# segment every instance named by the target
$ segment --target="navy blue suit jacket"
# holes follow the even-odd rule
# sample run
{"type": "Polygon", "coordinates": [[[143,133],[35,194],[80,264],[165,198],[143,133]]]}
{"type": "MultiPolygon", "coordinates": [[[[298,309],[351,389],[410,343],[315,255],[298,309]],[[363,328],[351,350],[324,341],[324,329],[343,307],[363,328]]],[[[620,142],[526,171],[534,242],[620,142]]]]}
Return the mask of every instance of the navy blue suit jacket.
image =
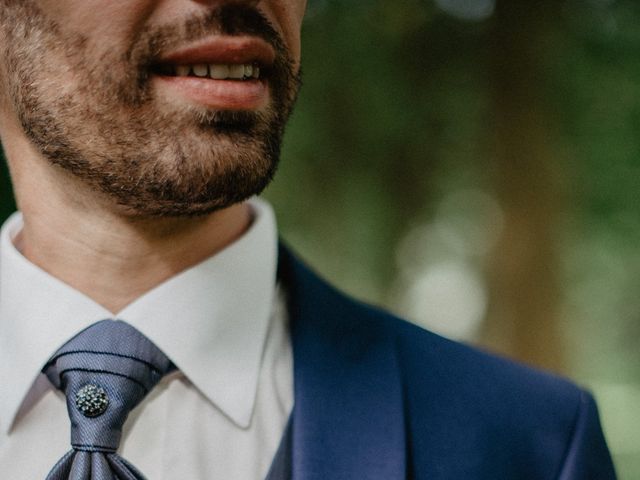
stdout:
{"type": "Polygon", "coordinates": [[[595,403],[589,394],[565,380],[524,367],[442,338],[378,310],[347,298],[319,279],[285,249],[280,248],[279,277],[287,287],[294,357],[294,379],[295,403],[293,416],[292,473],[294,480],[571,480],[608,480],[616,478],[602,432],[595,403]]]}

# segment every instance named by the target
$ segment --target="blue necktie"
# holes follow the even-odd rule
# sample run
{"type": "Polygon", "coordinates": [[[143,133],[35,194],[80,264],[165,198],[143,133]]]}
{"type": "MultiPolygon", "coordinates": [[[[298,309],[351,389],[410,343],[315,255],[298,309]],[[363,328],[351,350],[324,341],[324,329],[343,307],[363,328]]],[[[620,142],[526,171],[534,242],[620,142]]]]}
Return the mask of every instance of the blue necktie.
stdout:
{"type": "Polygon", "coordinates": [[[71,425],[71,450],[56,464],[48,475],[46,480],[144,480],[144,476],[133,466],[116,453],[120,443],[123,426],[130,411],[134,409],[165,374],[174,368],[169,359],[150,341],[133,327],[121,321],[105,320],[86,328],[64,345],[51,359],[43,370],[54,386],[65,393],[71,425]]]}

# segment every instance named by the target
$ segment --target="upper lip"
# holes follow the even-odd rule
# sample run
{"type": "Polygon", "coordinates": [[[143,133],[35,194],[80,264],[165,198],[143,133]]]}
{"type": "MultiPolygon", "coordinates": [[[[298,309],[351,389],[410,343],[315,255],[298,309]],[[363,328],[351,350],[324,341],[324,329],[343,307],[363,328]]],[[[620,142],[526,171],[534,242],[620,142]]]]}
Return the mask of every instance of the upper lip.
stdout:
{"type": "Polygon", "coordinates": [[[258,37],[248,36],[213,36],[171,51],[159,59],[160,64],[188,65],[199,64],[257,64],[261,66],[268,67],[272,65],[275,59],[275,51],[271,45],[258,37]]]}

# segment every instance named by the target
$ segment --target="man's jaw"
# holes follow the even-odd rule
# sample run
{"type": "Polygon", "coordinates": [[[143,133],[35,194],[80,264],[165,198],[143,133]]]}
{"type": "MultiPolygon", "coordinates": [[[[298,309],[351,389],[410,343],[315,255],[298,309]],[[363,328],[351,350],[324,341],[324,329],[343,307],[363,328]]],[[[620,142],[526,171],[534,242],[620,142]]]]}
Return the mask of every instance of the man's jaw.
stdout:
{"type": "Polygon", "coordinates": [[[160,57],[152,68],[154,85],[162,93],[178,100],[217,110],[256,111],[266,107],[270,98],[269,74],[275,60],[275,50],[266,42],[257,37],[247,36],[223,36],[219,35],[210,37],[174,50],[160,57]]]}

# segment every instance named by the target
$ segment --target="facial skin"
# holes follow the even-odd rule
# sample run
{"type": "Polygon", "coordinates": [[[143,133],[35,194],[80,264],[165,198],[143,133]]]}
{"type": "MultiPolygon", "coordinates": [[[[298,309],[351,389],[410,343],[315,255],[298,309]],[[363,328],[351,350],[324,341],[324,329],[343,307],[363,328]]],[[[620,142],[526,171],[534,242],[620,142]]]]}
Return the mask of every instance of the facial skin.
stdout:
{"type": "Polygon", "coordinates": [[[85,185],[109,199],[120,214],[139,218],[184,217],[217,211],[260,192],[271,178],[277,165],[284,126],[294,104],[299,85],[300,27],[305,7],[304,0],[223,1],[159,0],[0,0],[0,35],[2,42],[0,69],[2,115],[15,119],[44,161],[81,181],[85,185]],[[167,82],[159,81],[161,61],[177,49],[223,34],[228,37],[260,37],[275,51],[275,60],[262,68],[263,80],[269,89],[266,98],[247,109],[231,101],[219,108],[181,95],[167,82]]]}

